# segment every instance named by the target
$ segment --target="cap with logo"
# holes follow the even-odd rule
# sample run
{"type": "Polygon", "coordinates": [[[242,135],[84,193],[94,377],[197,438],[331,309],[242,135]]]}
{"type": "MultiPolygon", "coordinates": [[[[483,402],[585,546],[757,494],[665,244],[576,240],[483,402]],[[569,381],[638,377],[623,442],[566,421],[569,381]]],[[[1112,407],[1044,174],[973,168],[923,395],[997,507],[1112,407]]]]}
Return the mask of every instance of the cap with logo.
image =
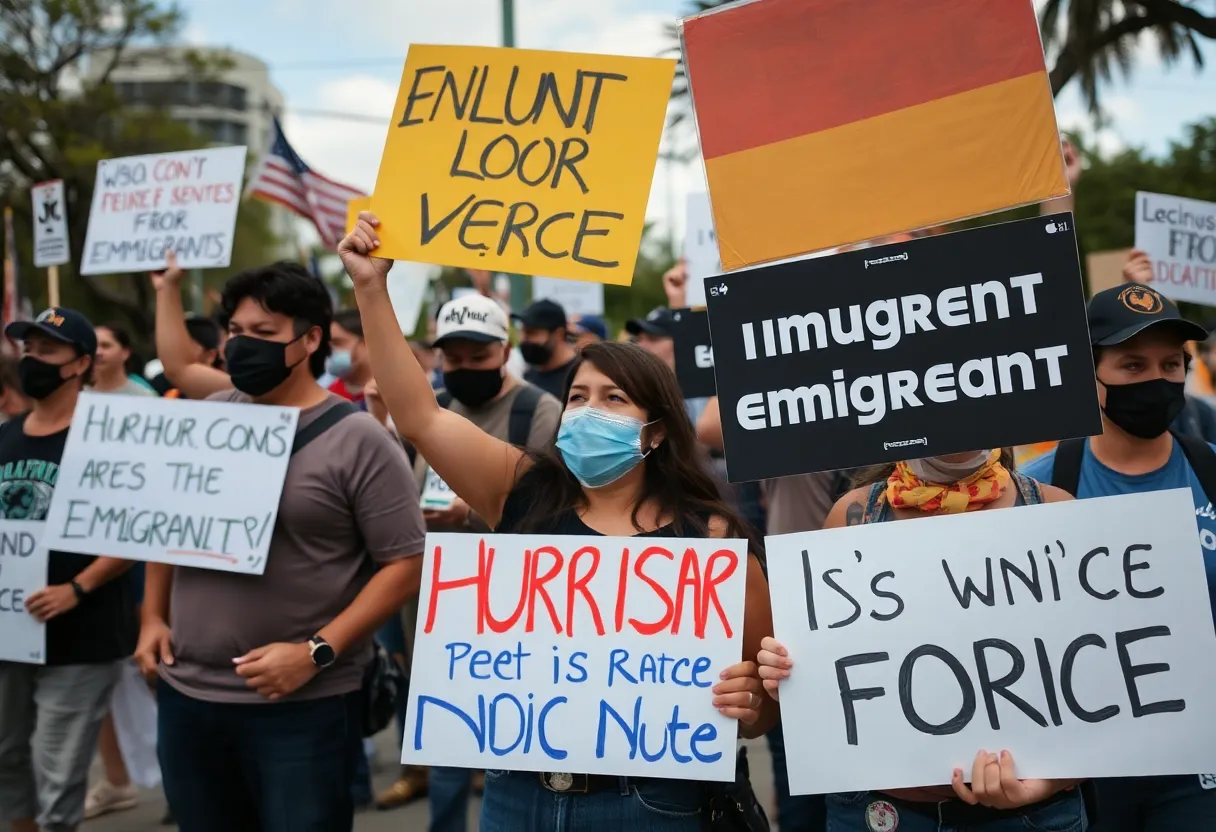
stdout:
{"type": "Polygon", "coordinates": [[[93,325],[83,314],[73,309],[62,307],[52,307],[42,312],[32,321],[16,321],[5,327],[4,334],[12,340],[24,341],[33,334],[40,334],[57,341],[73,346],[79,355],[95,356],[97,349],[97,337],[93,325]]]}
{"type": "Polygon", "coordinates": [[[461,339],[485,343],[506,342],[509,338],[509,325],[507,314],[495,300],[479,294],[469,294],[444,304],[439,311],[436,326],[436,336],[432,346],[441,347],[446,340],[461,339]]]}
{"type": "Polygon", "coordinates": [[[1173,329],[1183,341],[1204,340],[1208,334],[1205,328],[1184,318],[1174,303],[1150,287],[1137,283],[1125,283],[1093,295],[1087,307],[1091,346],[1111,346],[1123,343],[1151,327],[1173,329]]]}
{"type": "Polygon", "coordinates": [[[673,337],[674,317],[672,310],[666,307],[658,307],[649,312],[645,319],[632,319],[626,322],[626,331],[633,335],[647,334],[658,337],[673,337]]]}
{"type": "Polygon", "coordinates": [[[573,332],[578,333],[588,333],[596,336],[601,340],[606,340],[608,336],[607,332],[607,324],[601,317],[592,315],[582,315],[577,319],[573,325],[573,332]]]}
{"type": "Polygon", "coordinates": [[[548,299],[542,299],[532,302],[521,314],[511,316],[523,326],[530,328],[552,332],[567,327],[567,318],[565,310],[560,304],[548,299]]]}

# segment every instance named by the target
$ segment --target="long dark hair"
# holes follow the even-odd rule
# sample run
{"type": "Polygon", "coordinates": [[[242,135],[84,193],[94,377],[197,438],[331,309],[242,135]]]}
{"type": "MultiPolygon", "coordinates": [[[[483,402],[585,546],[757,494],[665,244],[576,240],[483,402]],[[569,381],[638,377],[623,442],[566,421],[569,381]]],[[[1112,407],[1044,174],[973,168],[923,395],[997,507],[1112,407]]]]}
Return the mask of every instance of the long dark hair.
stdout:
{"type": "MultiPolygon", "coordinates": [[[[563,390],[563,404],[567,399],[574,378],[582,364],[588,362],[618,385],[635,405],[647,412],[646,422],[660,421],[665,431],[665,440],[646,457],[642,492],[630,518],[635,530],[644,531],[637,518],[643,504],[654,501],[663,516],[670,516],[673,530],[683,536],[707,536],[709,517],[718,516],[726,522],[728,537],[748,539],[751,551],[762,558],[763,548],[741,516],[723,500],[715,481],[708,472],[707,455],[696,442],[695,433],[684,406],[684,399],[671,369],[660,360],[635,344],[618,342],[596,342],[584,346],[571,366],[563,390]]],[[[541,532],[551,527],[557,517],[586,505],[585,492],[551,446],[547,451],[530,454],[534,466],[523,475],[534,496],[515,533],[541,532]]]]}
{"type": "MultiPolygon", "coordinates": [[[[861,469],[852,477],[852,488],[860,488],[887,481],[896,469],[896,463],[886,463],[861,469]]],[[[999,463],[1012,474],[1016,468],[1014,451],[1011,447],[1001,448],[999,463]]]]}

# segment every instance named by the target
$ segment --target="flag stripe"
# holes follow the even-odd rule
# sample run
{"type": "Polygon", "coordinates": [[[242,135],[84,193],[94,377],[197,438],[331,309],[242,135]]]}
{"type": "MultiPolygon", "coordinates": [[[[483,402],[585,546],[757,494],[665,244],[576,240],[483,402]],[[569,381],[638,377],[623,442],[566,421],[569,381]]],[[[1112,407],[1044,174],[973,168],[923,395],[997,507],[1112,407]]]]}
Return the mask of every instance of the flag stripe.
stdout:
{"type": "Polygon", "coordinates": [[[765,0],[688,20],[684,27],[684,43],[703,155],[709,159],[827,129],[1046,70],[1032,3],[1026,0],[765,0]]]}
{"type": "Polygon", "coordinates": [[[291,207],[295,210],[307,214],[310,207],[304,198],[291,189],[269,180],[263,180],[252,193],[256,195],[264,194],[273,198],[283,204],[291,207]]]}
{"type": "Polygon", "coordinates": [[[1067,194],[1052,100],[1045,90],[1046,77],[1036,73],[835,128],[705,161],[723,269],[730,269],[928,226],[1067,194]],[[888,150],[892,138],[899,137],[898,153],[888,150]],[[806,165],[808,159],[831,160],[831,164],[806,165]]]}

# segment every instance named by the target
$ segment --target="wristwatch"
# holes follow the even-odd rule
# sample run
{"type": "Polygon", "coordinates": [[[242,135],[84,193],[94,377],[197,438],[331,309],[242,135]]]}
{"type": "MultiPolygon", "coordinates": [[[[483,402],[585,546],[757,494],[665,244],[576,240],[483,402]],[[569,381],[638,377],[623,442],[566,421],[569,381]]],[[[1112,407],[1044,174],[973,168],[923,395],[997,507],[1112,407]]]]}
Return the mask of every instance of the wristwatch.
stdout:
{"type": "Polygon", "coordinates": [[[309,641],[310,654],[313,662],[317,668],[324,669],[332,665],[336,660],[336,653],[333,648],[326,640],[319,636],[314,636],[309,641]]]}
{"type": "Polygon", "coordinates": [[[70,583],[76,597],[78,603],[83,601],[86,597],[87,593],[79,583],[75,580],[71,580],[70,583]]]}

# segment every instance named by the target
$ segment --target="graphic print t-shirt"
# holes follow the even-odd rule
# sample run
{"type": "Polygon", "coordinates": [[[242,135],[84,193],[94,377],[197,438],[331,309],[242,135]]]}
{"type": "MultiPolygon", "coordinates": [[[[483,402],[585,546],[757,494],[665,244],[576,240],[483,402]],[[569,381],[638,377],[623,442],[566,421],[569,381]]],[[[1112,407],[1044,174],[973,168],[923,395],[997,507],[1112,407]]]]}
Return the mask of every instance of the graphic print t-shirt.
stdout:
{"type": "MultiPolygon", "coordinates": [[[[135,609],[124,580],[110,582],[91,593],[74,609],[49,621],[46,629],[47,665],[58,665],[108,662],[128,657],[133,653],[137,635],[135,609]]],[[[22,416],[0,425],[0,519],[45,521],[57,479],[68,430],[42,437],[25,435],[24,428],[26,417],[22,416]]],[[[53,551],[49,554],[48,585],[67,584],[95,561],[93,556],[53,551]]]]}
{"type": "MultiPolygon", "coordinates": [[[[1091,453],[1087,439],[1083,457],[1078,489],[1077,499],[1183,488],[1189,488],[1192,493],[1199,535],[1199,545],[1204,558],[1210,597],[1213,599],[1214,615],[1216,619],[1216,513],[1179,444],[1175,440],[1172,454],[1164,466],[1155,471],[1139,475],[1122,474],[1104,465],[1091,453]]],[[[1022,473],[1040,482],[1050,483],[1053,475],[1056,450],[1051,451],[1020,468],[1022,473]]]]}

